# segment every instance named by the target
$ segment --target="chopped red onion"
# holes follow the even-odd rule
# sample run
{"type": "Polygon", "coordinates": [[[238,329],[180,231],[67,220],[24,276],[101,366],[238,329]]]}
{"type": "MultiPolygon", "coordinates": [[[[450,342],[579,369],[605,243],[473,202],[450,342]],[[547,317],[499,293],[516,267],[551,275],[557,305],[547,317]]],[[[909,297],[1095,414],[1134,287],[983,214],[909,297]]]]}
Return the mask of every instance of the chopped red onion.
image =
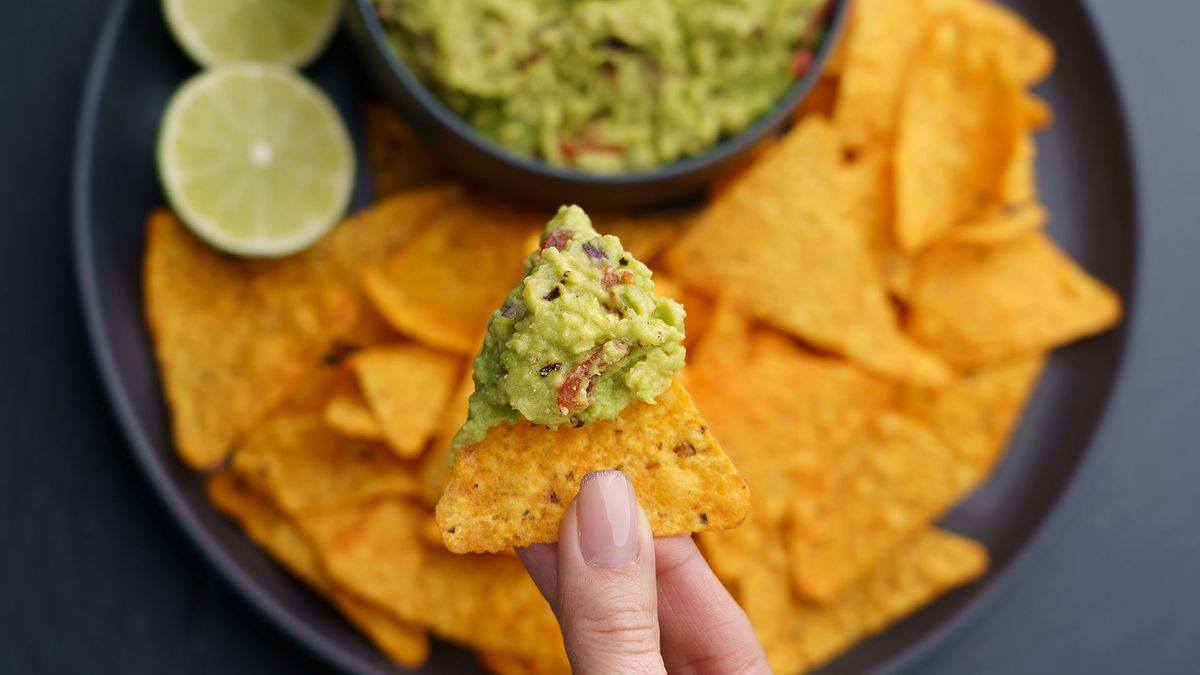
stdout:
{"type": "Polygon", "coordinates": [[[606,260],[608,258],[607,254],[589,242],[586,242],[581,245],[583,249],[593,261],[606,260]]]}
{"type": "Polygon", "coordinates": [[[550,233],[542,244],[541,249],[553,248],[562,250],[565,245],[571,238],[571,233],[567,230],[559,228],[550,233]]]}

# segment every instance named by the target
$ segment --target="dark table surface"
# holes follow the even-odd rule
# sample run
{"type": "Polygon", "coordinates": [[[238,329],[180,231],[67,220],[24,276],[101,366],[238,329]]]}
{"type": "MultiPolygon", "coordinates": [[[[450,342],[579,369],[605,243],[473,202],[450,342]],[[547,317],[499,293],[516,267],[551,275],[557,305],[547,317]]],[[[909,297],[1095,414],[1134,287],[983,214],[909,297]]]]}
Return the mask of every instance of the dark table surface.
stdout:
{"type": "MultiPolygon", "coordinates": [[[[106,405],[89,355],[75,295],[68,240],[68,186],[74,125],[83,78],[105,2],[0,2],[0,248],[0,599],[0,673],[323,673],[327,670],[265,621],[222,582],[176,529],[144,482],[106,405]]],[[[1111,406],[1077,479],[1023,561],[1017,579],[971,624],[915,668],[924,673],[1200,673],[1200,315],[1200,76],[1194,64],[1198,0],[1089,0],[1107,43],[1133,129],[1143,227],[1131,344],[1111,406]]]]}

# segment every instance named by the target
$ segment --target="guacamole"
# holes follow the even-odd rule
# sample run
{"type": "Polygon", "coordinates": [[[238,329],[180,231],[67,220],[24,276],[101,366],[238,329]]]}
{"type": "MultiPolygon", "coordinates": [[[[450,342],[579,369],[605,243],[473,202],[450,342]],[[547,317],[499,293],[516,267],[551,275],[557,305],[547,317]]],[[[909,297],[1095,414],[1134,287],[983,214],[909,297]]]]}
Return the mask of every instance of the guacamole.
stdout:
{"type": "Polygon", "coordinates": [[[453,441],[454,448],[480,442],[494,424],[523,420],[553,428],[566,424],[575,426],[614,418],[635,399],[650,402],[667,389],[685,362],[683,306],[673,300],[655,297],[651,270],[624,250],[617,237],[598,235],[582,208],[565,205],[545,227],[539,250],[527,257],[525,277],[490,318],[482,350],[474,362],[475,391],[470,399],[468,419],[453,441]]]}
{"type": "Polygon", "coordinates": [[[440,0],[376,0],[375,5],[399,55],[439,98],[485,136],[519,154],[541,158],[551,164],[599,173],[649,169],[701,152],[752,124],[781,98],[796,77],[806,71],[825,30],[826,0],[440,0]]]}

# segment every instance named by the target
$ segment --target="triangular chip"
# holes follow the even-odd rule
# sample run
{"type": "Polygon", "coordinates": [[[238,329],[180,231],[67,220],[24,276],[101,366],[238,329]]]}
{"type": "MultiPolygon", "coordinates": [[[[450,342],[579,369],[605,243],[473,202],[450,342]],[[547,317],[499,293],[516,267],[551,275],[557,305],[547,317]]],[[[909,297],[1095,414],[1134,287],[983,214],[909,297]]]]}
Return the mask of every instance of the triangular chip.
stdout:
{"type": "Polygon", "coordinates": [[[687,222],[688,214],[669,212],[632,216],[601,213],[595,216],[595,227],[602,234],[608,234],[618,237],[627,251],[640,260],[648,262],[655,258],[665,247],[682,233],[687,222]]]}
{"type": "Polygon", "coordinates": [[[417,495],[420,487],[414,466],[400,461],[381,443],[349,438],[330,430],[319,415],[269,420],[249,434],[232,459],[231,468],[259,492],[270,497],[282,510],[290,514],[351,504],[386,495],[417,495]]]}
{"type": "Polygon", "coordinates": [[[325,595],[391,659],[402,666],[415,667],[425,662],[429,652],[428,635],[424,630],[396,618],[379,607],[335,588],[325,576],[315,550],[293,522],[276,510],[268,500],[257,494],[230,472],[222,471],[212,476],[208,483],[208,495],[216,506],[239,522],[249,537],[265,549],[291,572],[325,595]]]}
{"type": "Polygon", "coordinates": [[[901,390],[898,409],[927,426],[982,475],[990,471],[1004,450],[1013,429],[1044,368],[1046,358],[1039,354],[1019,360],[994,364],[964,375],[947,387],[937,390],[909,387],[901,390]]]}
{"type": "Polygon", "coordinates": [[[945,239],[952,242],[981,245],[999,244],[1016,239],[1023,235],[1041,230],[1049,215],[1041,205],[1031,203],[986,216],[977,220],[961,224],[948,232],[945,239]]]}
{"type": "Polygon", "coordinates": [[[982,479],[984,470],[963,460],[953,449],[914,420],[892,413],[885,413],[867,423],[853,439],[824,446],[825,454],[813,469],[800,475],[795,484],[795,496],[786,533],[795,587],[804,597],[827,603],[864,576],[893,549],[945,512],[982,479]]]}
{"type": "Polygon", "coordinates": [[[987,0],[924,0],[936,15],[947,15],[963,23],[970,32],[970,40],[973,47],[987,51],[1013,81],[1023,86],[1031,86],[1043,80],[1050,74],[1055,62],[1055,54],[1053,44],[1029,25],[1023,17],[999,3],[987,0]]]}
{"type": "Polygon", "coordinates": [[[807,119],[702,213],[682,240],[666,254],[669,268],[677,279],[735,303],[741,308],[819,348],[841,354],[882,375],[901,380],[936,384],[948,380],[948,370],[938,359],[908,340],[903,334],[861,227],[847,225],[851,214],[840,202],[846,188],[842,148],[836,132],[826,121],[807,119]]]}
{"type": "Polygon", "coordinates": [[[988,52],[971,43],[971,34],[960,22],[942,19],[935,22],[908,75],[899,111],[895,157],[896,238],[901,251],[916,253],[958,223],[975,218],[1000,205],[1003,179],[1024,128],[1019,90],[988,52]]]}
{"type": "Polygon", "coordinates": [[[452,441],[455,435],[465,422],[468,414],[468,401],[475,388],[471,371],[469,367],[460,380],[443,410],[429,448],[421,459],[421,464],[419,472],[422,488],[422,499],[431,507],[435,506],[450,481],[451,471],[452,441]]]}
{"type": "Polygon", "coordinates": [[[171,409],[174,439],[180,456],[194,468],[210,468],[220,463],[240,437],[284,399],[293,385],[343,343],[358,343],[379,333],[376,317],[362,299],[357,280],[358,267],[383,256],[403,242],[438,204],[454,195],[453,190],[437,188],[400,195],[353,216],[304,253],[278,260],[235,259],[214,251],[188,232],[170,212],[158,210],[148,219],[144,277],[145,308],[165,393],[171,409]]]}
{"type": "Polygon", "coordinates": [[[478,656],[480,664],[489,672],[495,675],[570,675],[571,671],[569,663],[553,663],[525,660],[510,656],[506,654],[494,652],[480,652],[478,656]]]}
{"type": "Polygon", "coordinates": [[[1036,168],[1037,146],[1032,136],[1027,133],[1021,136],[1002,178],[1002,192],[1003,202],[1007,205],[1022,205],[1032,203],[1037,200],[1036,168]]]}
{"type": "Polygon", "coordinates": [[[710,432],[687,392],[677,382],[653,404],[638,402],[627,407],[615,420],[551,430],[520,422],[492,427],[484,441],[458,450],[450,483],[436,509],[446,546],[453,552],[495,551],[542,542],[557,542],[560,520],[587,472],[618,468],[631,479],[640,502],[648,516],[655,536],[668,536],[737,526],[746,515],[750,500],[745,483],[710,432]]]}
{"type": "Polygon", "coordinates": [[[709,331],[688,368],[690,390],[713,432],[751,487],[754,517],[770,524],[781,523],[796,497],[798,475],[810,473],[838,454],[829,448],[849,440],[869,419],[881,413],[891,402],[894,387],[842,361],[812,354],[788,338],[769,329],[755,328],[729,304],[718,304],[709,331]]]}
{"type": "Polygon", "coordinates": [[[494,201],[474,200],[444,210],[405,246],[381,263],[366,270],[363,279],[365,287],[376,307],[395,329],[430,346],[464,354],[470,353],[487,318],[507,292],[520,279],[522,258],[526,254],[543,218],[538,214],[494,201]]]}
{"type": "Polygon", "coordinates": [[[946,592],[979,577],[987,568],[987,552],[979,543],[964,537],[936,529],[928,529],[900,547],[859,582],[831,603],[820,605],[803,602],[778,583],[788,564],[781,542],[768,540],[768,544],[756,554],[757,565],[735,587],[735,593],[754,627],[775,673],[799,673],[818,667],[858,641],[915,611],[946,592]]]}
{"type": "Polygon", "coordinates": [[[929,12],[926,8],[927,0],[858,0],[853,7],[854,12],[842,49],[843,60],[834,117],[848,144],[854,147],[864,147],[874,142],[889,140],[892,134],[897,104],[904,86],[905,74],[925,34],[929,12]]]}
{"type": "Polygon", "coordinates": [[[459,375],[462,365],[461,357],[414,344],[402,344],[363,350],[351,357],[350,364],[356,374],[365,399],[378,421],[388,446],[401,458],[414,458],[423,451],[435,428],[459,375]]]}
{"type": "Polygon", "coordinates": [[[422,508],[399,500],[385,499],[346,510],[306,515],[300,523],[305,533],[311,538],[331,579],[343,589],[393,612],[399,617],[427,627],[441,637],[478,648],[542,662],[560,663],[565,660],[560,633],[553,613],[519,561],[514,556],[490,555],[461,556],[426,547],[420,534],[426,516],[422,508]]]}
{"type": "MultiPolygon", "coordinates": [[[[751,486],[753,526],[776,527],[788,519],[788,544],[794,559],[791,571],[796,588],[807,597],[826,602],[856,581],[893,548],[953,504],[983,473],[971,467],[950,447],[915,421],[888,411],[894,404],[895,388],[841,361],[812,354],[773,330],[752,327],[726,304],[720,304],[688,374],[693,392],[712,429],[751,486]]],[[[726,574],[738,574],[738,563],[723,551],[725,535],[706,537],[723,541],[705,548],[726,574]]],[[[728,538],[735,548],[746,548],[743,535],[750,523],[728,538]]]]}
{"type": "Polygon", "coordinates": [[[1060,250],[1046,235],[1037,231],[991,247],[949,243],[932,248],[920,257],[914,278],[909,329],[914,336],[953,363],[968,367],[1044,352],[1076,339],[1106,330],[1116,324],[1121,314],[1121,300],[1111,289],[1090,276],[1060,250]]]}
{"type": "Polygon", "coordinates": [[[383,432],[378,419],[363,398],[361,392],[353,391],[349,392],[340,392],[330,397],[323,411],[323,418],[327,426],[332,430],[348,437],[380,441],[384,439],[383,432]]]}

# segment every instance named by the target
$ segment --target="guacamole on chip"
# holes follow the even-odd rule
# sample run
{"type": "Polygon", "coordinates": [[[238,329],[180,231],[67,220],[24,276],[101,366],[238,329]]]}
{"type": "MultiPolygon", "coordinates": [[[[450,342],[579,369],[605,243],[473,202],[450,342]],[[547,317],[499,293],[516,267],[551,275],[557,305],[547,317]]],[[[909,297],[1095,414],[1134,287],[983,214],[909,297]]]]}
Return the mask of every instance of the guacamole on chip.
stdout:
{"type": "Polygon", "coordinates": [[[482,134],[518,154],[540,158],[551,164],[597,173],[648,169],[699,153],[746,128],[774,106],[796,78],[807,71],[825,32],[826,0],[616,0],[416,0],[378,0],[374,3],[400,57],[443,102],[482,134]]]}
{"type": "Polygon", "coordinates": [[[525,260],[526,275],[490,319],[482,349],[474,363],[475,393],[470,397],[468,419],[453,441],[454,448],[481,442],[493,425],[522,419],[545,427],[576,426],[614,418],[635,400],[650,403],[667,389],[685,362],[683,306],[673,300],[655,297],[651,270],[626,251],[616,237],[598,235],[584,211],[577,206],[563,206],[545,228],[538,249],[525,260]]]}

